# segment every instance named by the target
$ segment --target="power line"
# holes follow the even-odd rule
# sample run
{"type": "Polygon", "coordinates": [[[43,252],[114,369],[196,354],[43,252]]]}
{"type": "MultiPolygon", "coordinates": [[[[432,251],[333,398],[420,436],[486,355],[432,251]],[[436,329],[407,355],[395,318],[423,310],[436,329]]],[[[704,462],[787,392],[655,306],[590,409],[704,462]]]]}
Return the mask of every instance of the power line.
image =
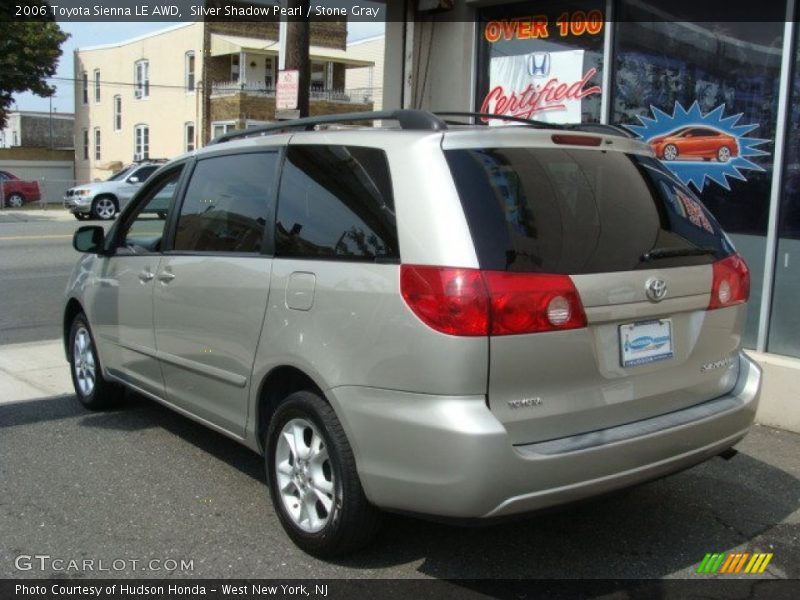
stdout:
{"type": "MultiPolygon", "coordinates": [[[[145,87],[145,83],[105,81],[101,80],[98,82],[102,85],[128,87],[145,87]]],[[[68,82],[74,84],[83,84],[83,78],[74,78],[54,76],[46,78],[49,80],[68,82]]],[[[187,85],[179,85],[157,84],[148,81],[147,87],[152,88],[156,87],[159,88],[178,89],[185,90],[187,85]]],[[[93,85],[97,82],[93,79],[89,79],[88,82],[89,86],[93,85]]]]}

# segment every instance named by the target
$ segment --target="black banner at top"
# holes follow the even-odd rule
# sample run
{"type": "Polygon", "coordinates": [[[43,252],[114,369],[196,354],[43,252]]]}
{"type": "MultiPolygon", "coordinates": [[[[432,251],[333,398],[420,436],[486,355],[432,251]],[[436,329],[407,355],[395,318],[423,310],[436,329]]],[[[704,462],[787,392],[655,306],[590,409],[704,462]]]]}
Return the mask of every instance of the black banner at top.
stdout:
{"type": "MultiPolygon", "coordinates": [[[[0,5],[0,22],[24,21],[101,22],[139,21],[144,22],[249,21],[306,20],[312,21],[341,20],[352,22],[383,22],[408,20],[475,21],[481,8],[488,7],[501,11],[506,3],[482,0],[311,0],[306,9],[291,9],[285,0],[4,0],[0,5]]],[[[605,18],[615,21],[758,22],[779,22],[800,17],[793,8],[794,0],[762,0],[757,3],[747,0],[673,0],[666,2],[659,0],[615,0],[611,3],[613,12],[605,18]]],[[[532,17],[536,14],[537,1],[523,2],[511,0],[507,3],[518,14],[518,8],[529,4],[532,17]]]]}

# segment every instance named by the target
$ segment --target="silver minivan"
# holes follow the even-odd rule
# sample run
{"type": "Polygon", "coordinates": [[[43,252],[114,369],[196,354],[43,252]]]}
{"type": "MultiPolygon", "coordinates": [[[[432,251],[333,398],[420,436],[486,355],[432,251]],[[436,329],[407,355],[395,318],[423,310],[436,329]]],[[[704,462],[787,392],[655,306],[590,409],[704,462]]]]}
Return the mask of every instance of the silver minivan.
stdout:
{"type": "Polygon", "coordinates": [[[78,228],[73,245],[83,253],[68,284],[63,335],[78,399],[89,409],[107,408],[128,387],[264,454],[272,503],[287,533],[304,551],[321,556],[339,555],[364,545],[377,530],[382,509],[457,519],[491,519],[558,505],[657,478],[726,452],[749,431],[758,403],[761,371],[740,351],[750,281],[747,268],[716,221],[694,194],[662,167],[649,148],[609,127],[544,126],[532,121],[496,127],[452,123],[454,118],[414,110],[305,119],[224,136],[205,148],[173,160],[154,173],[108,232],[90,226],[78,228]],[[318,128],[347,120],[396,120],[398,127],[318,128]],[[148,208],[157,201],[168,208],[165,220],[148,208]]]}

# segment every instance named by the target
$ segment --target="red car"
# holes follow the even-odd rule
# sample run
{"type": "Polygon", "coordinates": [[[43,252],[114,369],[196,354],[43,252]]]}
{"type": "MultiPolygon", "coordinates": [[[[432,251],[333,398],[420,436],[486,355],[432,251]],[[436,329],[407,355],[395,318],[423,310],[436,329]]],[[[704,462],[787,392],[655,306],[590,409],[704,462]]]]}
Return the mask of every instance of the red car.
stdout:
{"type": "Polygon", "coordinates": [[[648,142],[655,152],[658,158],[669,161],[697,158],[708,160],[714,159],[720,162],[727,162],[733,157],[738,156],[738,144],[734,137],[715,129],[707,127],[687,126],[665,135],[652,138],[648,142]]]}
{"type": "Polygon", "coordinates": [[[20,207],[25,203],[39,201],[41,197],[39,185],[37,181],[25,181],[6,171],[0,171],[0,202],[4,202],[4,206],[12,208],[16,208],[20,207]]]}

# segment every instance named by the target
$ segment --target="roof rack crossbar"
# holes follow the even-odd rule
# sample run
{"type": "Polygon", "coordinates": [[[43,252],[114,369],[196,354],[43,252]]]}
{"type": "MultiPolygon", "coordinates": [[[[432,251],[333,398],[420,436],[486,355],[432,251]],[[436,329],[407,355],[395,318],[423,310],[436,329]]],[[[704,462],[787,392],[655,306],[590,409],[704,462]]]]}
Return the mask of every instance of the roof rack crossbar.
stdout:
{"type": "Polygon", "coordinates": [[[419,110],[402,109],[404,110],[359,112],[328,115],[302,118],[280,122],[235,132],[224,134],[210,141],[209,145],[222,143],[237,139],[297,131],[305,131],[312,130],[316,125],[361,121],[388,120],[396,120],[402,129],[407,130],[440,131],[448,128],[446,123],[430,112],[419,110]]]}

